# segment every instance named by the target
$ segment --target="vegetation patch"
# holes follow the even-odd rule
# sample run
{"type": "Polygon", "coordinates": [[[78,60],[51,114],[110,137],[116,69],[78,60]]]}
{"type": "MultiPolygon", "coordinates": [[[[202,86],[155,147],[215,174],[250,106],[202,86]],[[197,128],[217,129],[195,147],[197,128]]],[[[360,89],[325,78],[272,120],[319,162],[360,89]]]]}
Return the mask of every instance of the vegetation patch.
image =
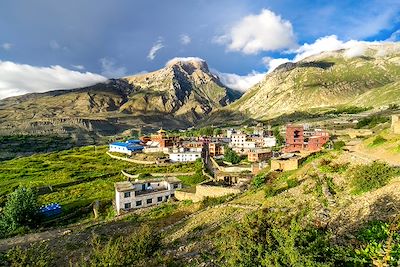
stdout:
{"type": "Polygon", "coordinates": [[[378,125],[379,124],[388,122],[390,120],[388,117],[376,115],[375,115],[361,119],[357,124],[356,127],[357,129],[364,128],[372,128],[378,125]]]}
{"type": "Polygon", "coordinates": [[[376,136],[375,138],[369,146],[372,147],[374,147],[384,144],[387,140],[380,135],[376,136]]]}
{"type": "Polygon", "coordinates": [[[379,188],[388,184],[391,179],[395,176],[400,174],[399,169],[394,167],[389,166],[387,163],[379,162],[374,162],[367,165],[358,165],[354,167],[350,170],[351,184],[353,187],[353,194],[359,194],[373,190],[379,188]]]}

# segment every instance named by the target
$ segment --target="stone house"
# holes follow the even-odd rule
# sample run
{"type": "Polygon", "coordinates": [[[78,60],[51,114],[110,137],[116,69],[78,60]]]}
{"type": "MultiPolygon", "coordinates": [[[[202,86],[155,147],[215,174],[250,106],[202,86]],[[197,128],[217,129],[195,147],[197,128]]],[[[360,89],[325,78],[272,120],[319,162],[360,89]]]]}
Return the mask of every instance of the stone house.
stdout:
{"type": "Polygon", "coordinates": [[[292,154],[285,154],[275,159],[271,159],[271,171],[287,171],[294,170],[298,169],[300,157],[296,155],[291,153],[292,154]]]}

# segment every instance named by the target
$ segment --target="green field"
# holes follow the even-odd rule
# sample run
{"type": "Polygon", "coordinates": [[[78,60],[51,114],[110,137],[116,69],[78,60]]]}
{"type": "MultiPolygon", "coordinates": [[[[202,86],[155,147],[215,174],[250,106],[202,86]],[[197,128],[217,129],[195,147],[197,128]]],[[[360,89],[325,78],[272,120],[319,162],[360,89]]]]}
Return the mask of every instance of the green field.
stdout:
{"type": "MultiPolygon", "coordinates": [[[[86,206],[98,199],[106,202],[110,202],[114,195],[114,183],[127,179],[121,174],[121,170],[128,170],[129,173],[146,173],[191,172],[199,168],[199,163],[173,164],[167,166],[147,165],[138,165],[133,163],[112,159],[105,153],[108,147],[104,146],[100,147],[89,146],[51,153],[41,154],[0,162],[0,196],[3,203],[7,195],[19,186],[28,187],[34,187],[39,189],[40,199],[42,204],[57,202],[61,204],[65,213],[80,207],[86,206]]],[[[185,184],[189,185],[194,182],[198,182],[203,179],[197,175],[190,177],[182,177],[185,184]]]]}

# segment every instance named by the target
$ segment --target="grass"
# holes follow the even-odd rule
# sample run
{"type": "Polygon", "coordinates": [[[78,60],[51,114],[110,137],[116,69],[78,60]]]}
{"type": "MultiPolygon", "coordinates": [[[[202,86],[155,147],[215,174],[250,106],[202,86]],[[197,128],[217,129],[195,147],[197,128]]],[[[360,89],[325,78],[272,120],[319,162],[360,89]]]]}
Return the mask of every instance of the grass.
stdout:
{"type": "MultiPolygon", "coordinates": [[[[86,206],[98,199],[104,201],[111,201],[114,195],[114,183],[126,179],[120,172],[124,169],[131,173],[182,172],[191,172],[197,168],[198,163],[176,164],[172,164],[167,166],[149,165],[140,165],[128,162],[118,160],[114,160],[105,154],[107,147],[105,146],[95,148],[92,146],[88,146],[51,153],[41,154],[0,162],[0,200],[4,201],[7,195],[19,186],[29,187],[43,188],[47,190],[39,190],[41,203],[59,202],[63,207],[64,212],[68,212],[78,208],[86,206]]],[[[181,178],[188,184],[194,184],[202,179],[194,175],[181,178]]]]}

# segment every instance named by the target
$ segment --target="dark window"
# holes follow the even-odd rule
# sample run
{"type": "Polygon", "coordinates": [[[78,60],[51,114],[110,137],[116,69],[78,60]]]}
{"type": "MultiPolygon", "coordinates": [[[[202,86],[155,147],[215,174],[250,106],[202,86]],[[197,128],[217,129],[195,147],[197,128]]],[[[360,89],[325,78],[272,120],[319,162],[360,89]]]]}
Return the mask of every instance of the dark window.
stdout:
{"type": "Polygon", "coordinates": [[[148,183],[147,186],[150,186],[150,183],[148,183]]]}
{"type": "Polygon", "coordinates": [[[178,184],[174,184],[173,187],[174,189],[178,188],[178,184]]]}
{"type": "Polygon", "coordinates": [[[124,192],[124,198],[127,198],[131,196],[131,192],[124,192]]]}
{"type": "Polygon", "coordinates": [[[124,206],[125,209],[130,209],[131,207],[131,203],[125,203],[124,206]]]}
{"type": "Polygon", "coordinates": [[[168,200],[169,196],[167,196],[169,195],[165,196],[166,200],[168,200]]]}
{"type": "Polygon", "coordinates": [[[151,204],[152,203],[152,199],[147,199],[147,204],[151,204]]]}
{"type": "Polygon", "coordinates": [[[141,206],[142,205],[142,201],[136,201],[136,206],[141,206]]]}
{"type": "Polygon", "coordinates": [[[300,131],[296,130],[294,132],[294,138],[299,138],[299,135],[300,131]]]}
{"type": "Polygon", "coordinates": [[[159,202],[161,202],[163,199],[163,197],[158,197],[157,200],[159,202]]]}
{"type": "Polygon", "coordinates": [[[174,197],[174,194],[169,195],[172,197],[174,197]]]}

